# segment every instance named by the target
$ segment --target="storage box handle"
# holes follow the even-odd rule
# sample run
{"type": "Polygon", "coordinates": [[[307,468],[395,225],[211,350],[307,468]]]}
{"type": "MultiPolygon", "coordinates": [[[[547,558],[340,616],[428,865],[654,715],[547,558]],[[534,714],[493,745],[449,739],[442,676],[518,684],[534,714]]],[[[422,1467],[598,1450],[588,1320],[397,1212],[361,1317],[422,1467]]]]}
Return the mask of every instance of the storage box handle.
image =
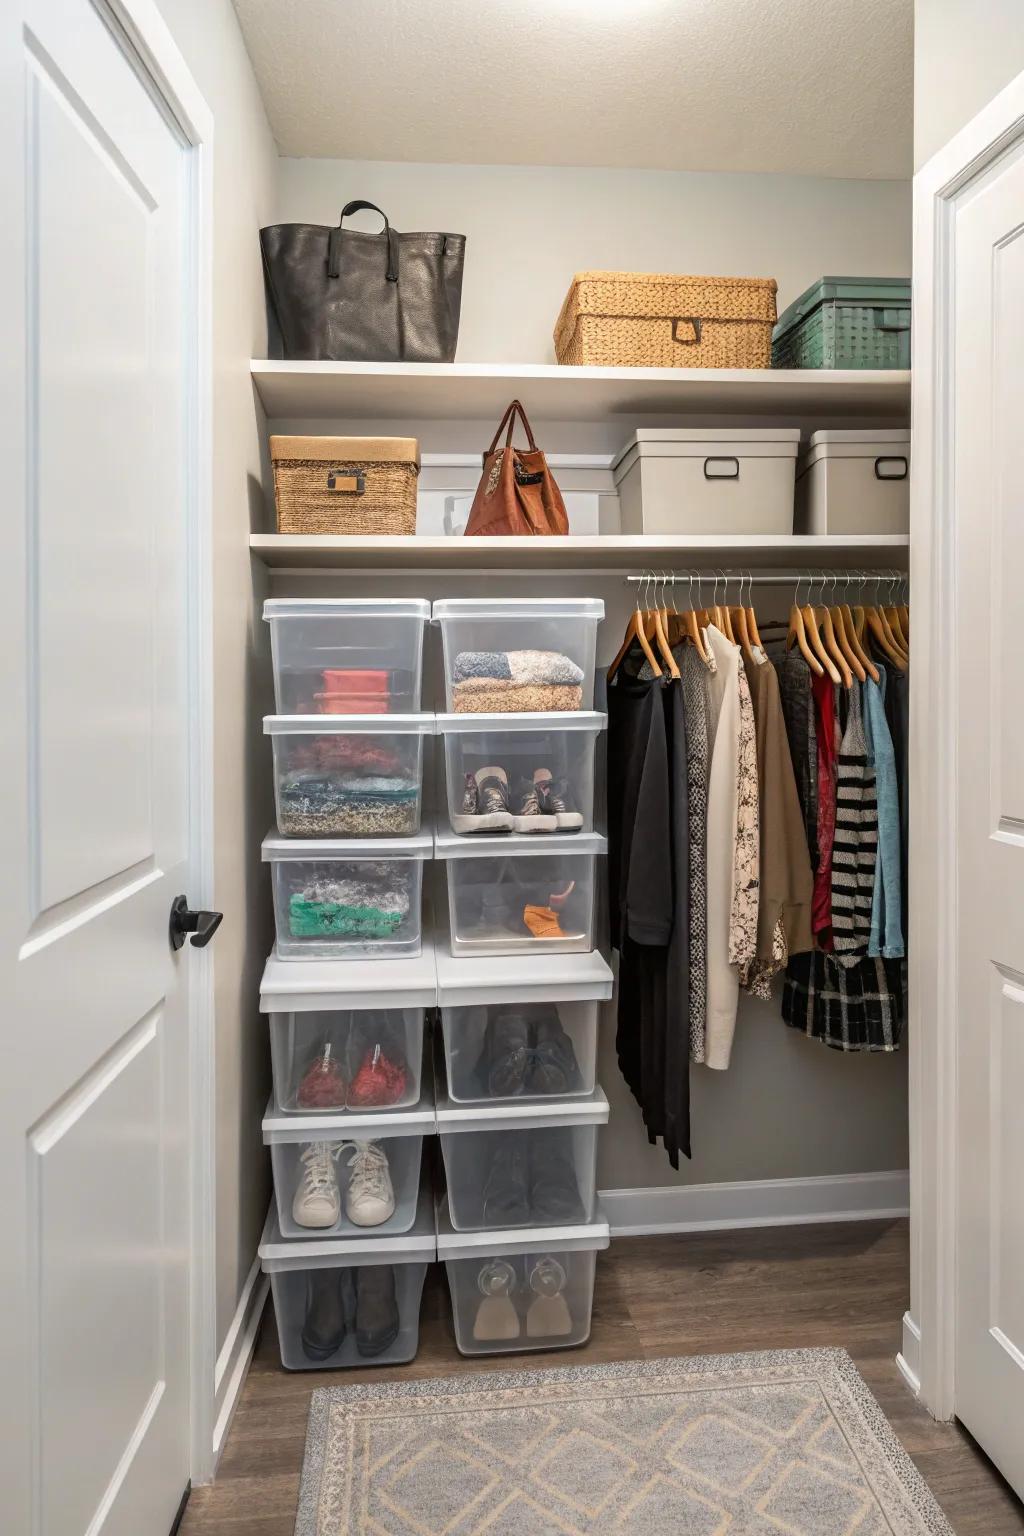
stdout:
{"type": "Polygon", "coordinates": [[[327,474],[327,490],[348,494],[362,495],[365,490],[365,473],[361,470],[354,471],[348,470],[329,470],[327,474]]]}
{"type": "Polygon", "coordinates": [[[706,480],[717,479],[739,480],[740,475],[740,467],[738,457],[709,457],[704,460],[704,476],[706,480]]]}
{"type": "Polygon", "coordinates": [[[885,309],[877,313],[875,320],[875,328],[884,331],[902,333],[910,330],[910,321],[906,311],[885,309]]]}
{"type": "Polygon", "coordinates": [[[892,457],[877,457],[874,462],[874,473],[876,478],[880,480],[894,480],[899,481],[907,478],[908,470],[908,459],[902,455],[892,457]]]}
{"type": "Polygon", "coordinates": [[[672,319],[672,339],[679,344],[688,345],[697,345],[701,343],[702,333],[702,320],[697,317],[678,317],[672,319]],[[680,325],[691,327],[693,332],[692,336],[678,334],[680,325]]]}

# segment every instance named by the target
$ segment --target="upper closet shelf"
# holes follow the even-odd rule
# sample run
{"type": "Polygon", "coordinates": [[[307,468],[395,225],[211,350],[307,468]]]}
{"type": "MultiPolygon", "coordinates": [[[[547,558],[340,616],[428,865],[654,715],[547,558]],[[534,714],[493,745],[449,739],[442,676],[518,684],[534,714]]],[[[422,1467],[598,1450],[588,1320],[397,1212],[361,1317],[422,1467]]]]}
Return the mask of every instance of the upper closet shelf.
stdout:
{"type": "Polygon", "coordinates": [[[807,569],[907,568],[910,538],[904,534],[874,535],[608,535],[518,538],[400,536],[384,537],[254,534],[250,538],[250,550],[271,569],[288,570],[316,569],[503,570],[527,569],[533,572],[599,569],[633,571],[649,567],[672,569],[723,567],[787,570],[807,569]]]}
{"type": "Polygon", "coordinates": [[[418,364],[252,361],[251,374],[269,418],[422,419],[498,418],[512,397],[523,397],[533,420],[596,421],[607,418],[680,413],[724,414],[839,425],[851,418],[905,422],[910,418],[910,371],[747,370],[568,367],[551,364],[418,364]]]}

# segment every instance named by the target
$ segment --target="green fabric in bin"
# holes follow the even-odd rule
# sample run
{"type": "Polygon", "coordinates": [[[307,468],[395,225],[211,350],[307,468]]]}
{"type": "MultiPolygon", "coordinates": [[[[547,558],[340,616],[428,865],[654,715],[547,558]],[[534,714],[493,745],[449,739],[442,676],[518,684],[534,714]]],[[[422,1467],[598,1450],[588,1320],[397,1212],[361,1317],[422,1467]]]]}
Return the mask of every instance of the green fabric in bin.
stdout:
{"type": "Polygon", "coordinates": [[[289,899],[289,921],[292,936],[298,938],[336,936],[386,939],[398,929],[410,910],[409,876],[389,865],[388,875],[378,880],[348,879],[320,879],[312,881],[304,889],[292,893],[289,899]]]}

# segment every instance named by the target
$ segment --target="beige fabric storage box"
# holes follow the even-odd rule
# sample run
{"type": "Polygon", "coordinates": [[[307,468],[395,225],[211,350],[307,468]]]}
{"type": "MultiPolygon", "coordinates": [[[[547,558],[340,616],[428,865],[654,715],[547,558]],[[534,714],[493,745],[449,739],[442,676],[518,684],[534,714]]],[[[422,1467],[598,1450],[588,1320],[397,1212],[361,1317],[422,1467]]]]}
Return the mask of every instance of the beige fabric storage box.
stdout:
{"type": "Polygon", "coordinates": [[[814,433],[798,468],[796,506],[796,532],[804,534],[909,534],[910,431],[906,429],[870,430],[822,430],[814,433]]]}
{"type": "Polygon", "coordinates": [[[286,534],[415,535],[419,456],[417,439],[406,438],[344,437],[271,435],[270,450],[273,467],[278,532],[286,534]]]}
{"type": "Polygon", "coordinates": [[[695,276],[617,272],[585,271],[575,275],[553,331],[557,361],[564,365],[706,368],[769,368],[772,331],[777,318],[777,285],[774,279],[695,276]]]}
{"type": "Polygon", "coordinates": [[[620,499],[621,527],[623,534],[676,534],[693,533],[788,534],[793,532],[795,471],[800,429],[744,429],[670,428],[638,430],[626,445],[613,468],[620,499]]]}

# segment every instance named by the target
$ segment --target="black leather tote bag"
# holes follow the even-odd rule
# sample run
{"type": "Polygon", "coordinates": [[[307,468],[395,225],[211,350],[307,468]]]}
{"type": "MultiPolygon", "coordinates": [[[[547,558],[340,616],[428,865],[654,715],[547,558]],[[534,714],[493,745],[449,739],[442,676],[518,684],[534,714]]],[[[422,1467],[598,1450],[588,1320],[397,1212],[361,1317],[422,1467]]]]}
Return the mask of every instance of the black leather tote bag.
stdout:
{"type": "Polygon", "coordinates": [[[397,233],[381,210],[370,203],[356,199],[343,207],[338,227],[297,224],[270,225],[259,232],[268,294],[280,329],[285,360],[440,362],[454,360],[459,329],[465,236],[451,233],[397,233]],[[342,229],[344,218],[363,209],[381,213],[385,227],[377,235],[342,229]]]}

